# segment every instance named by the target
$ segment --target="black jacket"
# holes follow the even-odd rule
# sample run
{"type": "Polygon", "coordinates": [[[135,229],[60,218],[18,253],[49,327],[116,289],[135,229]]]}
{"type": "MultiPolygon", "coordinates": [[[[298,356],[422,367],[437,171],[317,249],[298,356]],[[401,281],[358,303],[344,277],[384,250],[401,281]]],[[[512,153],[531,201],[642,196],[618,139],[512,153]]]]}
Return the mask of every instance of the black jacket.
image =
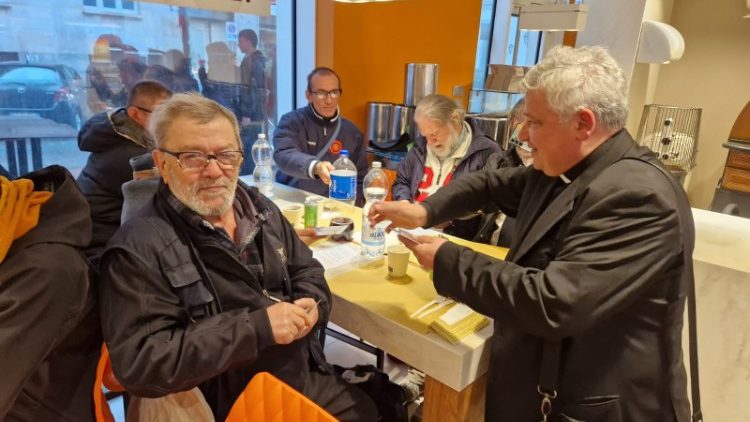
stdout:
{"type": "Polygon", "coordinates": [[[299,238],[275,205],[252,188],[241,185],[237,189],[246,189],[254,206],[262,217],[256,238],[260,239],[264,275],[260,281],[240,260],[238,248],[227,248],[204,230],[177,228],[185,221],[167,201],[168,189],[162,184],[158,194],[138,215],[125,222],[109,244],[102,258],[101,281],[102,325],[111,356],[114,372],[128,391],[137,396],[156,397],[198,386],[203,392],[217,419],[223,420],[237,397],[255,373],[268,370],[301,392],[312,355],[316,363],[323,365],[322,349],[315,334],[287,345],[275,345],[266,309],[272,302],[263,291],[273,296],[291,300],[309,296],[319,301],[320,323],[324,327],[330,311],[331,294],[323,276],[323,269],[299,238]],[[188,309],[189,302],[193,308],[207,305],[208,315],[201,319],[188,309]],[[188,247],[192,243],[199,260],[192,259],[188,247]],[[204,266],[209,282],[200,272],[204,266]]]}
{"type": "Polygon", "coordinates": [[[506,168],[474,174],[456,181],[427,199],[428,219],[432,224],[459,214],[462,210],[482,207],[491,211],[497,208],[518,219],[507,260],[498,260],[447,242],[437,252],[433,278],[438,293],[458,299],[495,320],[487,391],[486,420],[523,421],[540,420],[540,396],[535,389],[539,380],[542,348],[545,341],[560,341],[562,347],[557,399],[553,403],[552,421],[686,421],[690,420],[681,345],[682,321],[687,287],[694,277],[683,257],[683,240],[691,257],[695,232],[685,193],[676,190],[667,177],[651,165],[628,157],[653,160],[651,152],[636,145],[625,129],[620,131],[567,173],[573,180],[555,198],[555,192],[565,184],[530,167],[506,168]]]}
{"type": "Polygon", "coordinates": [[[260,50],[255,50],[253,53],[244,57],[240,65],[240,73],[241,83],[239,99],[239,118],[248,117],[253,121],[263,121],[265,116],[266,96],[266,86],[265,67],[266,59],[260,50]]]}
{"type": "Polygon", "coordinates": [[[0,372],[0,421],[94,421],[92,396],[94,377],[102,341],[94,298],[95,294],[89,280],[88,263],[81,251],[92,235],[88,206],[70,174],[62,167],[52,166],[22,177],[33,180],[36,190],[50,190],[55,194],[42,206],[38,224],[25,235],[14,241],[6,258],[0,265],[0,372]]]}
{"type": "Polygon", "coordinates": [[[86,254],[92,257],[100,254],[107,242],[120,226],[120,219],[123,201],[122,184],[132,179],[132,170],[129,163],[129,158],[146,153],[150,140],[146,130],[128,116],[125,109],[118,109],[113,112],[97,114],[85,123],[78,136],[79,150],[90,152],[87,162],[77,179],[79,185],[90,206],[93,225],[93,238],[86,254]]]}
{"type": "MultiPolygon", "coordinates": [[[[413,202],[418,192],[418,188],[424,174],[424,168],[427,152],[426,138],[419,136],[406,156],[399,164],[396,179],[392,186],[392,200],[406,200],[413,202]]],[[[457,165],[452,181],[484,168],[490,155],[501,152],[499,145],[495,141],[488,137],[475,125],[471,121],[467,120],[472,132],[471,144],[466,154],[457,165]]],[[[444,229],[446,233],[470,240],[476,236],[482,220],[481,216],[477,216],[467,220],[456,219],[444,229]]]]}

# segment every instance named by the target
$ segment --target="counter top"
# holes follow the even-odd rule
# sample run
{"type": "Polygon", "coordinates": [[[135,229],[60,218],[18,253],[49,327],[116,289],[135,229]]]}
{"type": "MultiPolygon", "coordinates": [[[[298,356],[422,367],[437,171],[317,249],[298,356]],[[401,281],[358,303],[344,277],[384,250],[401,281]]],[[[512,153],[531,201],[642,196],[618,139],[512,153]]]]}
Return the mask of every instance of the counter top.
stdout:
{"type": "Polygon", "coordinates": [[[750,219],[694,208],[692,209],[696,230],[696,239],[693,257],[694,261],[699,261],[744,272],[750,273],[750,219]]]}

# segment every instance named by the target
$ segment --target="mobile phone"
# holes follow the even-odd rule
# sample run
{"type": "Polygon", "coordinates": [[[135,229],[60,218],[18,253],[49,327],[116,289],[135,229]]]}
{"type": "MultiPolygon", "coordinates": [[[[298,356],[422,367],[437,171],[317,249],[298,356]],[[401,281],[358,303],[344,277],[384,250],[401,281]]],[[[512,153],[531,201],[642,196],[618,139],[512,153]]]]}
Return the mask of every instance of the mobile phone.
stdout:
{"type": "Polygon", "coordinates": [[[421,245],[421,242],[418,241],[411,232],[408,231],[400,228],[393,229],[401,239],[402,238],[408,240],[408,241],[417,245],[421,245]]]}

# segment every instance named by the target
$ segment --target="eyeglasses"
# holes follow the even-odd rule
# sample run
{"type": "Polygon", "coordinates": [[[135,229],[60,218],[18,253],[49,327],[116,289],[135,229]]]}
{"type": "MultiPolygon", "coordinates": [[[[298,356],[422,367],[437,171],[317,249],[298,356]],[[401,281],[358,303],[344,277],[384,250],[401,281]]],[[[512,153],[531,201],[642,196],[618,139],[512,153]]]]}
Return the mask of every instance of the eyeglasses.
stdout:
{"type": "Polygon", "coordinates": [[[137,105],[134,105],[132,106],[139,110],[150,114],[151,113],[154,111],[137,105]]]}
{"type": "Polygon", "coordinates": [[[185,152],[175,152],[160,148],[159,150],[176,158],[180,166],[184,168],[196,170],[205,168],[208,164],[209,160],[215,160],[220,167],[224,169],[234,169],[239,165],[243,157],[243,151],[223,151],[216,154],[207,154],[200,152],[195,152],[191,151],[185,152]]]}
{"type": "Polygon", "coordinates": [[[338,99],[341,95],[343,91],[339,89],[335,89],[337,90],[325,91],[312,91],[311,94],[312,94],[319,100],[323,100],[327,98],[325,97],[329,97],[332,99],[338,99]]]}

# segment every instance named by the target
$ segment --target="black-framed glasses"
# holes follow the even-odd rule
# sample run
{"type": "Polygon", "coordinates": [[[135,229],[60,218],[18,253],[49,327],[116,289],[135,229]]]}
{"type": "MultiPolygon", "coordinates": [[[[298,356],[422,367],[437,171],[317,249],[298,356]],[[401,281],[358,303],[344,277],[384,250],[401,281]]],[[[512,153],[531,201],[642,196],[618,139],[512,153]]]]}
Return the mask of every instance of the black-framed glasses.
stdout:
{"type": "Polygon", "coordinates": [[[137,105],[134,105],[132,106],[139,110],[151,114],[149,113],[153,113],[153,110],[148,109],[137,105]]]}
{"type": "Polygon", "coordinates": [[[159,150],[176,158],[180,166],[184,168],[196,170],[205,168],[208,164],[209,160],[215,160],[220,167],[226,169],[234,169],[241,163],[243,156],[243,152],[238,150],[224,151],[214,154],[206,154],[202,152],[193,151],[177,152],[159,148],[159,150]]]}
{"type": "Polygon", "coordinates": [[[316,91],[312,91],[311,94],[312,94],[319,100],[323,100],[327,98],[325,97],[329,97],[332,99],[337,99],[341,96],[343,91],[339,89],[335,89],[337,90],[326,91],[322,90],[316,91]]]}

